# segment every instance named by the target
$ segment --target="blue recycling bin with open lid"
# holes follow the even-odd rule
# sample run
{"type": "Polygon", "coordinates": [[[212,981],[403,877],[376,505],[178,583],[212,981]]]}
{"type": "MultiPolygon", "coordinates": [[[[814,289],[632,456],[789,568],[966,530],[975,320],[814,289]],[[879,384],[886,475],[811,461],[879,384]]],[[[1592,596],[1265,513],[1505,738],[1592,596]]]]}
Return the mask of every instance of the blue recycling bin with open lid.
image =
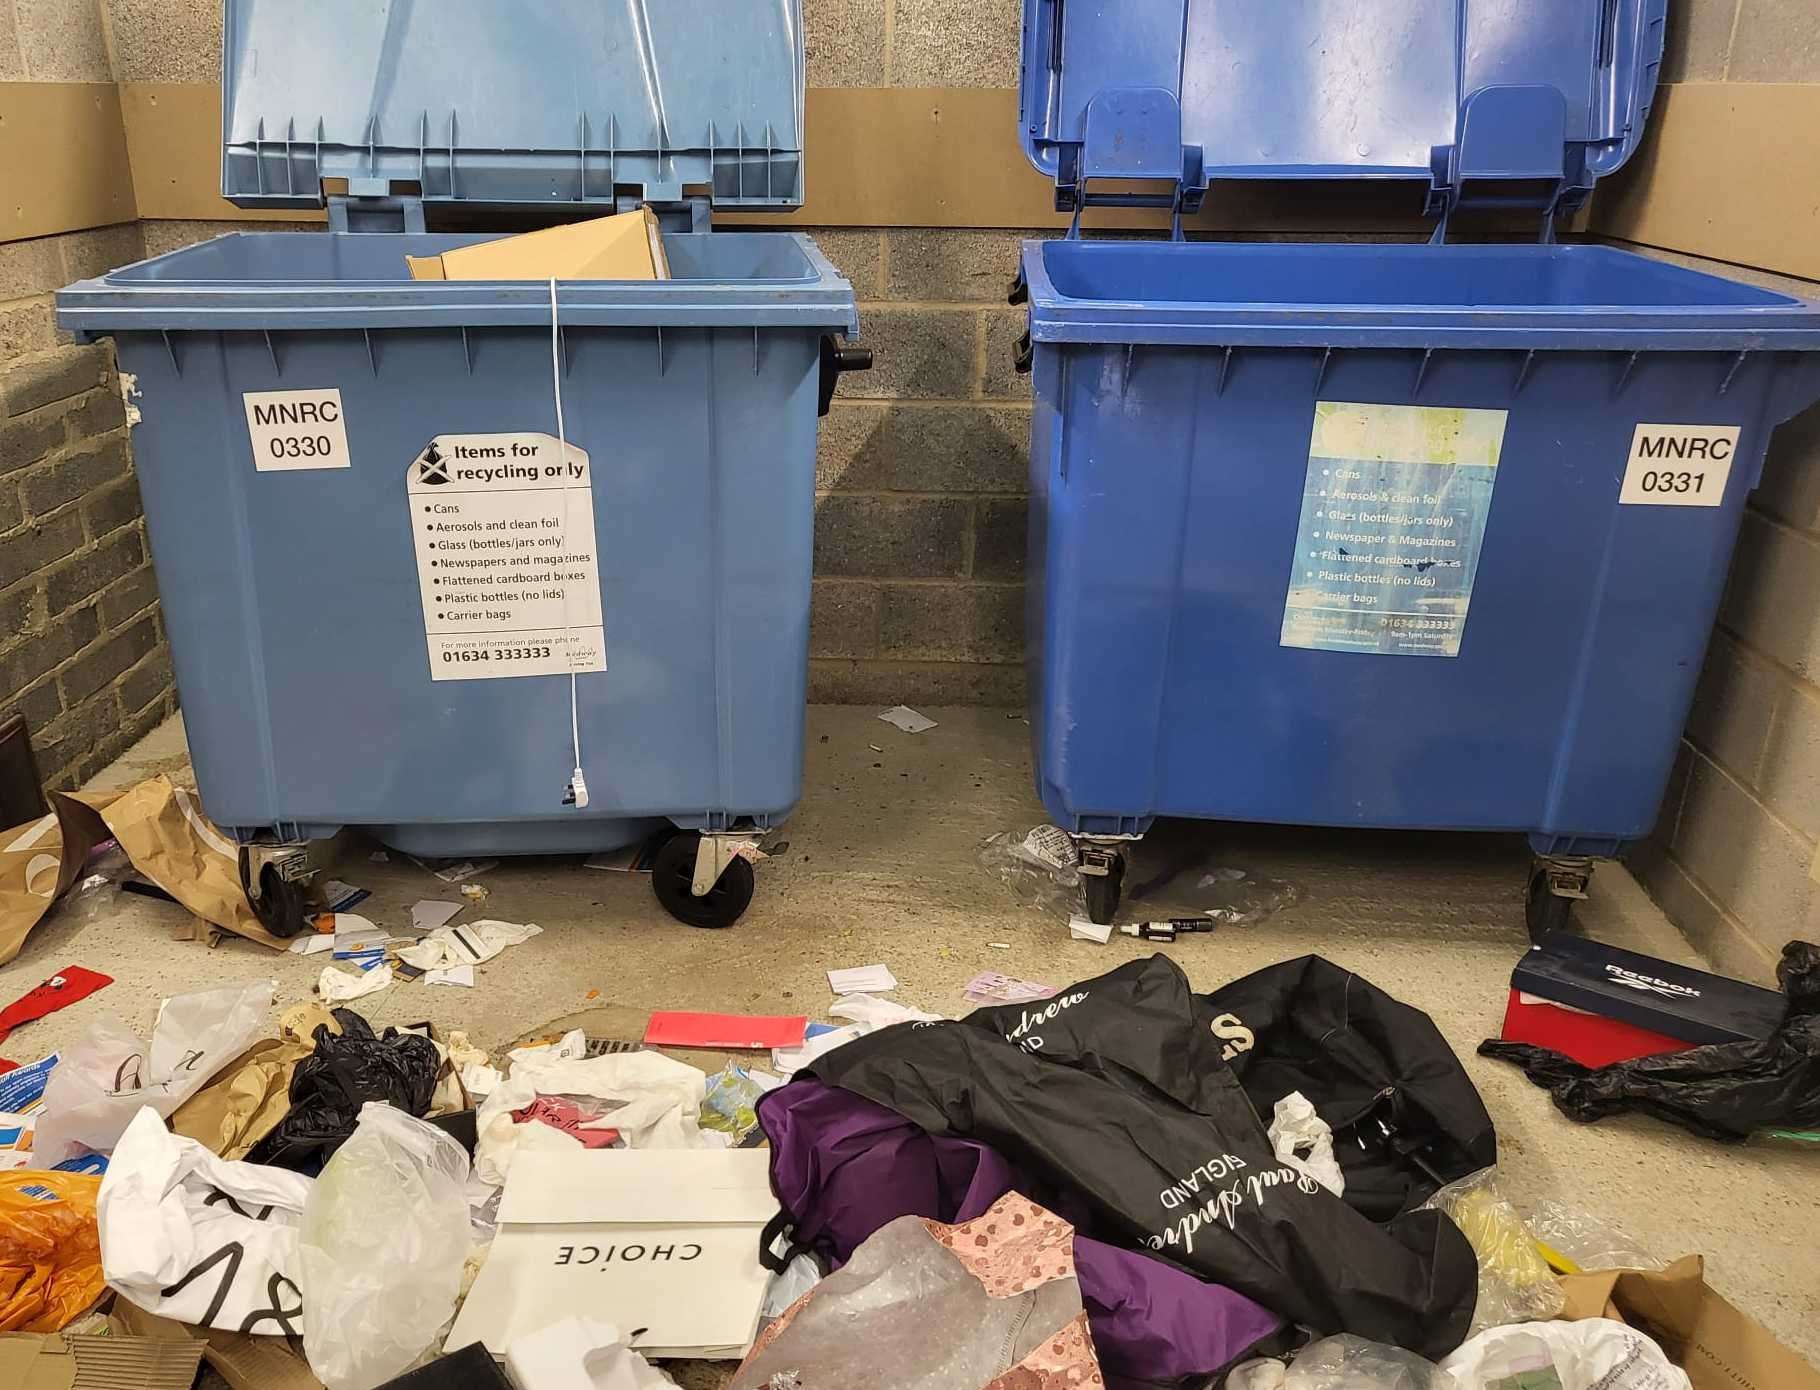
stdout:
{"type": "Polygon", "coordinates": [[[711,231],[712,209],[787,210],[801,205],[804,53],[799,1],[615,7],[578,0],[443,0],[435,6],[227,1],[224,43],[223,195],[243,207],[329,210],[327,233],[234,233],[71,286],[58,296],[59,323],[86,338],[112,336],[132,409],[132,441],[195,772],[207,811],[237,841],[299,841],[356,825],[412,855],[451,856],[592,851],[626,845],[673,826],[653,875],[664,906],[693,925],[726,926],[747,906],[754,882],[739,840],[779,823],[800,796],[817,424],[840,371],[864,366],[852,288],[803,234],[711,231]],[[412,280],[406,262],[550,221],[646,206],[659,213],[670,278],[558,282],[412,280]]]}
{"type": "Polygon", "coordinates": [[[1029,690],[1037,783],[1051,817],[1079,839],[1089,912],[1103,922],[1117,909],[1125,844],[1161,815],[1325,825],[1524,832],[1536,853],[1528,902],[1532,930],[1560,925],[1599,858],[1649,833],[1657,814],[1749,494],[1775,426],[1820,396],[1820,306],[1606,246],[1558,243],[1555,227],[1632,153],[1644,130],[1662,53],[1665,0],[1242,0],[1214,5],[1162,0],[1107,6],[1024,0],[1019,138],[1076,222],[1067,239],[1025,243],[1014,299],[1030,305],[1020,362],[1034,374],[1028,604],[1029,690]],[[1427,188],[1431,244],[1185,242],[1179,226],[1221,180],[1399,180],[1427,188]],[[1081,209],[1136,204],[1173,209],[1171,239],[1095,241],[1080,236],[1081,209]],[[1528,241],[1449,245],[1449,222],[1479,206],[1528,220],[1528,241]]]}

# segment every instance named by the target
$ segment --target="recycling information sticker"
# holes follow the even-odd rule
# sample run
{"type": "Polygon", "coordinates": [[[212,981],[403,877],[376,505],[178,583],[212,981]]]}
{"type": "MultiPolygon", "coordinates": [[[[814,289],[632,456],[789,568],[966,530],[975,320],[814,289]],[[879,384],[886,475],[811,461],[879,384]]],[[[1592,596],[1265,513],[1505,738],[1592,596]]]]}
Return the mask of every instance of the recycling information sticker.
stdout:
{"type": "Polygon", "coordinates": [[[537,432],[435,436],[408,468],[407,491],[431,673],[434,680],[486,679],[605,671],[606,666],[589,457],[585,451],[537,432]]]}
{"type": "Polygon", "coordinates": [[[1494,487],[1507,412],[1495,410],[1317,402],[1280,640],[1281,646],[1394,655],[1456,657],[1459,653],[1494,487]]]}

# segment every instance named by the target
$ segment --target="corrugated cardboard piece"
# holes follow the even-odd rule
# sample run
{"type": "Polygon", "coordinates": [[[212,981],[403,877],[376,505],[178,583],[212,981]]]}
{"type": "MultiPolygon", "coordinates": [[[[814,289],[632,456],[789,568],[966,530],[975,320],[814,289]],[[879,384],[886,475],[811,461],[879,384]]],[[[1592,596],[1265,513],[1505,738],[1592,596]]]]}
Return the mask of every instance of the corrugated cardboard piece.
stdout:
{"type": "Polygon", "coordinates": [[[1660,1271],[1609,1271],[1561,1277],[1560,1282],[1568,1298],[1563,1318],[1608,1317],[1623,1321],[1651,1335],[1687,1374],[1695,1390],[1820,1390],[1820,1373],[1774,1338],[1766,1329],[1704,1284],[1702,1258],[1689,1255],[1660,1271]]]}
{"type": "MultiPolygon", "coordinates": [[[[196,1350],[233,1390],[324,1390],[300,1352],[286,1338],[191,1327],[145,1312],[123,1298],[117,1299],[113,1319],[132,1333],[135,1340],[196,1350]]],[[[120,1390],[142,1390],[138,1385],[122,1381],[120,1390]]],[[[0,1387],[8,1383],[0,1376],[0,1387]]]]}
{"type": "Polygon", "coordinates": [[[477,281],[482,280],[658,280],[671,278],[657,217],[648,207],[636,211],[550,228],[455,249],[434,257],[405,257],[413,280],[477,281]]]}
{"type": "Polygon", "coordinates": [[[122,1335],[0,1334],[0,1385],[9,1390],[190,1390],[202,1358],[201,1345],[122,1335]]]}

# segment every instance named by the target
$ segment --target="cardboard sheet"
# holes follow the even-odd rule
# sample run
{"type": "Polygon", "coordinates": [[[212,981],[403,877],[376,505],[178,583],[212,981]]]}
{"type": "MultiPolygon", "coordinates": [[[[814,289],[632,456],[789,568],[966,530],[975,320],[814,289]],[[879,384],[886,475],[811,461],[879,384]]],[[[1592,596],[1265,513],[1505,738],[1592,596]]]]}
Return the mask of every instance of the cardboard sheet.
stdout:
{"type": "Polygon", "coordinates": [[[763,1150],[567,1150],[528,1150],[516,1156],[502,1197],[497,1238],[444,1346],[451,1351],[479,1340],[498,1355],[517,1338],[570,1317],[597,1316],[603,1308],[628,1327],[645,1329],[638,1348],[648,1356],[738,1357],[754,1335],[769,1276],[758,1260],[759,1234],[777,1208],[769,1187],[769,1155],[763,1150]]]}
{"type": "Polygon", "coordinates": [[[1648,1333],[1687,1374],[1695,1390],[1820,1390],[1820,1373],[1774,1338],[1767,1329],[1712,1290],[1704,1281],[1702,1257],[1689,1255],[1660,1271],[1607,1271],[1562,1277],[1560,1282],[1567,1297],[1564,1318],[1612,1317],[1648,1333]]]}
{"type": "Polygon", "coordinates": [[[691,1012],[653,1011],[643,1039],[648,1045],[660,1047],[766,1049],[797,1047],[803,1042],[807,1026],[806,1016],[755,1016],[691,1012]]]}
{"type": "Polygon", "coordinates": [[[204,1354],[200,1346],[126,1335],[0,1334],[0,1385],[9,1390],[117,1390],[190,1390],[204,1354]]]}
{"type": "Polygon", "coordinates": [[[636,211],[579,222],[467,246],[429,257],[405,257],[414,280],[659,280],[671,278],[657,217],[647,207],[636,211]]]}

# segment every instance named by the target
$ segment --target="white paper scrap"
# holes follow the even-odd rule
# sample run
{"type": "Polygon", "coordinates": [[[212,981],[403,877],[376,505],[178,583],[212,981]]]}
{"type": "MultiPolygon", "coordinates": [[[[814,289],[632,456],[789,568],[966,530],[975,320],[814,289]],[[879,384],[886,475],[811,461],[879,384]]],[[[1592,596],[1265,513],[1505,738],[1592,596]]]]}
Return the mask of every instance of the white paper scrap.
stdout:
{"type": "Polygon", "coordinates": [[[336,945],[333,935],[313,932],[294,939],[288,948],[291,953],[303,955],[311,955],[331,950],[336,945]]]}
{"type": "Polygon", "coordinates": [[[351,974],[333,967],[325,967],[319,980],[318,993],[325,1004],[342,1003],[376,993],[388,987],[393,981],[393,973],[389,964],[383,963],[362,974],[351,974]]]}
{"type": "Polygon", "coordinates": [[[831,990],[836,997],[859,993],[884,993],[898,988],[898,982],[886,964],[879,963],[860,967],[830,970],[826,972],[831,990]]]}
{"type": "Polygon", "coordinates": [[[446,924],[465,907],[466,903],[455,903],[439,900],[421,900],[411,906],[412,928],[421,931],[431,931],[446,924]]]}
{"type": "Polygon", "coordinates": [[[1103,944],[1109,941],[1113,928],[1111,924],[1096,924],[1078,915],[1071,918],[1069,924],[1071,938],[1092,941],[1103,944]]]}
{"type": "Polygon", "coordinates": [[[421,981],[427,985],[437,985],[473,987],[475,983],[475,968],[470,964],[426,971],[421,981]]]}
{"type": "Polygon", "coordinates": [[[908,707],[901,705],[881,712],[877,717],[906,733],[915,734],[923,732],[938,726],[937,722],[908,707]]]}

